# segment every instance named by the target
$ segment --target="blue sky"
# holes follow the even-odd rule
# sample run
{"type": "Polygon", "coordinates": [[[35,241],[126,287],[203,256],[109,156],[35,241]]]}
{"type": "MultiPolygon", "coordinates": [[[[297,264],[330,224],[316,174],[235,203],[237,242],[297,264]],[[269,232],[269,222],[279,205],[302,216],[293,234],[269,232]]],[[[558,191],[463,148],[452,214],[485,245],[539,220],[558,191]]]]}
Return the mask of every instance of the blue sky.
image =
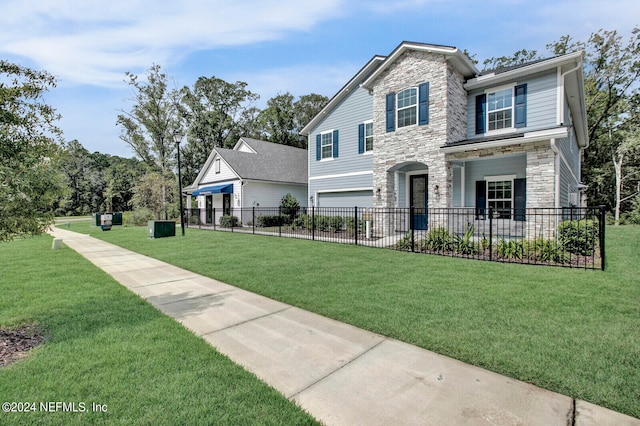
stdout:
{"type": "Polygon", "coordinates": [[[271,97],[287,92],[297,96],[316,92],[331,98],[373,55],[387,55],[403,40],[453,46],[475,53],[480,62],[489,57],[509,55],[521,49],[536,50],[548,57],[546,45],[567,34],[583,42],[597,29],[617,30],[626,40],[634,26],[640,25],[640,10],[636,0],[541,0],[535,1],[503,0],[484,2],[461,0],[397,0],[393,1],[335,0],[314,1],[286,0],[185,0],[170,2],[151,0],[0,0],[0,58],[38,69],[44,69],[56,76],[58,84],[47,96],[47,100],[63,117],[59,124],[67,140],[78,139],[88,150],[128,157],[134,156],[131,149],[119,139],[120,130],[115,124],[118,111],[130,109],[131,91],[124,81],[126,71],[141,75],[154,63],[159,64],[177,89],[192,84],[201,76],[221,78],[229,82],[246,81],[249,90],[261,96],[257,106],[263,107],[271,97]]]}

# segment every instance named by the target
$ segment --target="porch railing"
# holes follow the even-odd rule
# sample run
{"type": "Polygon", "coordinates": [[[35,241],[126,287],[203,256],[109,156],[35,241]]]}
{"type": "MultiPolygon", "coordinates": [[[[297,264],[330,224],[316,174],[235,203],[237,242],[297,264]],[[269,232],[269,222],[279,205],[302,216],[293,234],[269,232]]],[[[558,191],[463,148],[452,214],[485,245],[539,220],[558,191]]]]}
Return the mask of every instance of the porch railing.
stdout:
{"type": "Polygon", "coordinates": [[[538,208],[503,210],[464,208],[432,209],[404,208],[358,208],[301,207],[297,209],[258,207],[243,209],[189,209],[184,212],[187,226],[208,229],[334,242],[414,252],[501,262],[549,265],[567,267],[605,270],[605,210],[602,206],[581,208],[576,207],[556,209],[538,208]]]}

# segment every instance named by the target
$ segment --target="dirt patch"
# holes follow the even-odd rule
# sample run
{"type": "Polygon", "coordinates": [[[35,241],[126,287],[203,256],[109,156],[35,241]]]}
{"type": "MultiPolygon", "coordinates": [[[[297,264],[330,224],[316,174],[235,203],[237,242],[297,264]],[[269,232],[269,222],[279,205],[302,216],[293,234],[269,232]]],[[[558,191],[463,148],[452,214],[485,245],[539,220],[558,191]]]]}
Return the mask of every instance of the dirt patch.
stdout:
{"type": "Polygon", "coordinates": [[[34,324],[26,324],[19,327],[12,327],[0,328],[0,367],[5,366],[26,356],[27,352],[45,341],[44,337],[38,325],[34,324]]]}

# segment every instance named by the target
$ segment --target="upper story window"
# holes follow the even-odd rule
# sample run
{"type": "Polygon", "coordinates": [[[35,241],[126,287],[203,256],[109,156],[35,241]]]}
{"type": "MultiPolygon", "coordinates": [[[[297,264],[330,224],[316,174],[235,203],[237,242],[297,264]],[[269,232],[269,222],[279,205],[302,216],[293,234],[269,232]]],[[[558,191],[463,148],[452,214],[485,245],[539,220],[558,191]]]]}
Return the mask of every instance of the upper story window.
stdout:
{"type": "Polygon", "coordinates": [[[487,93],[487,116],[488,130],[489,132],[497,130],[508,129],[513,128],[513,91],[511,87],[493,92],[487,93]]]}
{"type": "Polygon", "coordinates": [[[217,158],[214,163],[215,165],[215,173],[218,174],[221,172],[220,165],[220,160],[221,159],[217,158]]]}
{"type": "Polygon", "coordinates": [[[332,130],[327,132],[321,133],[316,135],[316,160],[318,161],[338,157],[338,130],[332,130]]]}
{"type": "Polygon", "coordinates": [[[329,158],[333,158],[333,145],[332,132],[321,134],[321,159],[329,158]]]}
{"type": "Polygon", "coordinates": [[[397,98],[397,118],[398,128],[417,124],[417,88],[409,88],[398,93],[397,98]]]}
{"type": "Polygon", "coordinates": [[[368,152],[373,150],[373,124],[374,123],[370,122],[369,123],[365,123],[364,127],[365,133],[364,137],[365,139],[365,152],[368,152]]]}
{"type": "Polygon", "coordinates": [[[386,132],[392,132],[399,128],[418,124],[417,125],[421,126],[429,124],[429,82],[418,84],[418,87],[407,88],[397,93],[391,92],[386,94],[385,107],[386,132]]]}
{"type": "Polygon", "coordinates": [[[512,85],[495,88],[488,90],[483,94],[476,96],[476,134],[480,134],[498,132],[507,132],[516,128],[526,127],[527,117],[527,84],[523,84],[512,86],[512,85]]]}

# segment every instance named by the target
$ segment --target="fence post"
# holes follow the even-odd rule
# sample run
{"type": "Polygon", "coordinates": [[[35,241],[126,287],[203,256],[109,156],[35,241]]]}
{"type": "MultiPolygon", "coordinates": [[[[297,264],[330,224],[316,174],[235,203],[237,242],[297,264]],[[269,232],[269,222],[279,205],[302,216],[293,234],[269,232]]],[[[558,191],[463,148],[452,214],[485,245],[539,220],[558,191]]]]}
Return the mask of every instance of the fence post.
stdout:
{"type": "Polygon", "coordinates": [[[605,269],[605,233],[606,211],[606,207],[602,204],[599,208],[599,242],[600,246],[601,266],[601,270],[604,271],[605,269]]]}
{"type": "Polygon", "coordinates": [[[355,242],[356,247],[358,244],[358,232],[359,228],[358,223],[358,208],[359,207],[355,206],[354,213],[354,222],[355,242]]]}
{"type": "Polygon", "coordinates": [[[414,206],[410,206],[410,216],[409,221],[410,221],[411,241],[411,251],[414,252],[415,250],[415,237],[414,220],[414,216],[415,210],[414,206]]]}
{"type": "Polygon", "coordinates": [[[278,213],[278,217],[279,233],[279,237],[281,237],[282,231],[282,206],[279,206],[278,213]]]}
{"type": "Polygon", "coordinates": [[[493,259],[492,247],[494,245],[492,244],[493,240],[492,236],[493,232],[493,208],[489,208],[489,260],[492,261],[493,259]]]}
{"type": "Polygon", "coordinates": [[[255,234],[255,226],[256,228],[255,221],[255,206],[252,206],[252,233],[255,234]]]}
{"type": "Polygon", "coordinates": [[[312,209],[312,240],[315,240],[315,206],[312,206],[311,211],[312,209]]]}
{"type": "Polygon", "coordinates": [[[216,230],[216,209],[214,206],[213,211],[213,215],[212,219],[214,231],[216,230]]]}

